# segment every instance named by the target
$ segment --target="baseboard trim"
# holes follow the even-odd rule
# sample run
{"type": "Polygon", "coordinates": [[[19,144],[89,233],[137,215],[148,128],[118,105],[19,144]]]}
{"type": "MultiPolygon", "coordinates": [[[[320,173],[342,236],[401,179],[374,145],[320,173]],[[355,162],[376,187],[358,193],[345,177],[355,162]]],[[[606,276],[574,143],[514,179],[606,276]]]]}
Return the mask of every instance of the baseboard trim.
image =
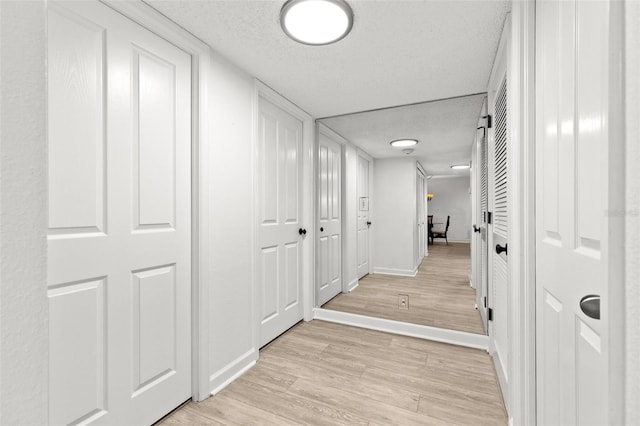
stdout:
{"type": "Polygon", "coordinates": [[[258,357],[258,351],[254,349],[251,349],[214,374],[210,376],[210,394],[214,395],[219,392],[247,371],[256,364],[258,357]]]}
{"type": "Polygon", "coordinates": [[[355,279],[348,284],[347,288],[347,292],[351,292],[357,288],[359,284],[359,280],[357,279],[355,279]]]}
{"type": "Polygon", "coordinates": [[[373,274],[379,274],[399,276],[416,277],[418,269],[417,267],[413,270],[395,269],[391,268],[373,267],[373,274]]]}
{"type": "Polygon", "coordinates": [[[483,350],[488,350],[489,341],[488,336],[433,327],[408,323],[380,318],[376,318],[355,314],[319,308],[313,308],[313,315],[314,319],[380,331],[446,343],[483,350]]]}
{"type": "Polygon", "coordinates": [[[510,414],[510,404],[508,388],[508,380],[507,375],[502,362],[499,351],[496,350],[492,353],[490,353],[492,357],[498,380],[499,386],[501,390],[506,411],[510,414]]]}

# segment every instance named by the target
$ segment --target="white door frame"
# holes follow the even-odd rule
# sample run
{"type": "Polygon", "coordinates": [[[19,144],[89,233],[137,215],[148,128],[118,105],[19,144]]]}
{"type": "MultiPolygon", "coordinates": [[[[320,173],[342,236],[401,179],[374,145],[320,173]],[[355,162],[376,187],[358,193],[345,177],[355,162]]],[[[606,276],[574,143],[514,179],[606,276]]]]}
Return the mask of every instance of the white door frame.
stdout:
{"type": "Polygon", "coordinates": [[[209,356],[208,331],[209,306],[208,287],[202,284],[211,282],[212,277],[208,268],[211,250],[213,242],[210,237],[210,222],[212,207],[210,197],[211,174],[208,168],[202,166],[210,163],[209,159],[211,154],[207,142],[210,138],[207,119],[200,119],[208,117],[208,82],[210,75],[211,50],[207,45],[143,2],[125,2],[114,0],[99,0],[143,27],[174,44],[191,56],[192,76],[192,160],[191,164],[192,206],[192,230],[191,234],[192,260],[192,388],[192,398],[198,402],[210,396],[208,360],[209,356]]]}
{"type": "MultiPolygon", "coordinates": [[[[617,116],[623,119],[624,123],[612,122],[610,128],[624,127],[624,134],[610,134],[610,140],[626,140],[626,145],[623,149],[624,158],[620,165],[625,165],[624,185],[626,189],[623,208],[620,215],[624,222],[624,233],[633,237],[625,239],[625,252],[629,254],[624,261],[625,287],[619,290],[624,294],[609,295],[617,298],[622,297],[622,301],[617,301],[619,307],[624,307],[622,314],[626,319],[626,329],[622,338],[625,343],[619,352],[638,353],[640,346],[640,323],[636,320],[640,311],[640,289],[637,284],[640,280],[640,263],[636,257],[640,250],[640,224],[640,170],[636,167],[640,162],[640,146],[637,142],[640,138],[640,77],[640,7],[640,3],[633,0],[625,0],[623,12],[621,6],[611,11],[611,17],[624,20],[624,25],[619,26],[624,33],[612,38],[619,43],[618,48],[622,45],[618,37],[625,37],[623,57],[625,81],[618,87],[625,93],[610,93],[618,99],[624,99],[625,105],[619,106],[623,111],[617,116]],[[622,12],[623,18],[618,17],[622,12]]],[[[626,394],[618,397],[623,407],[615,406],[624,414],[624,421],[628,424],[640,424],[640,406],[637,402],[640,398],[640,365],[635,358],[630,356],[619,364],[624,366],[624,373],[626,384],[626,394]]],[[[611,51],[614,55],[619,53],[612,46],[611,51]]]]}
{"type": "Polygon", "coordinates": [[[507,167],[511,170],[520,172],[510,174],[508,184],[511,197],[509,209],[509,230],[508,241],[509,249],[508,282],[520,285],[511,285],[508,302],[511,307],[510,317],[511,331],[509,338],[509,378],[510,424],[536,424],[535,294],[535,114],[535,0],[527,0],[513,3],[512,10],[511,51],[511,63],[507,73],[509,89],[510,135],[511,144],[508,151],[507,167]]]}
{"type": "Polygon", "coordinates": [[[259,315],[261,302],[259,295],[256,268],[259,263],[257,250],[258,244],[257,240],[258,234],[259,219],[257,192],[260,183],[256,172],[258,147],[258,135],[259,99],[262,97],[301,121],[303,126],[302,137],[302,164],[303,170],[302,195],[302,227],[306,229],[307,233],[302,242],[302,293],[303,315],[304,321],[311,321],[315,296],[315,229],[315,199],[316,195],[315,182],[315,125],[312,117],[302,109],[259,80],[254,79],[252,157],[250,163],[253,186],[253,193],[251,218],[253,218],[251,252],[252,268],[252,284],[251,288],[253,325],[252,330],[252,340],[256,351],[260,348],[259,335],[259,328],[260,320],[259,315]]]}

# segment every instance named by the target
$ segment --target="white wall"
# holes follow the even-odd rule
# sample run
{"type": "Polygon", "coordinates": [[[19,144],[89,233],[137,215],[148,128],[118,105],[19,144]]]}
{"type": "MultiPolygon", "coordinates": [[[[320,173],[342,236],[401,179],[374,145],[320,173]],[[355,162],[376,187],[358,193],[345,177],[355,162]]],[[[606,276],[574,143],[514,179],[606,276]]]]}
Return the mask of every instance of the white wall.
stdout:
{"type": "Polygon", "coordinates": [[[210,119],[212,162],[209,166],[212,173],[212,189],[210,197],[213,214],[211,234],[213,251],[210,260],[212,283],[206,283],[209,287],[210,313],[209,333],[210,337],[209,354],[211,390],[215,390],[257,358],[257,350],[253,339],[252,248],[253,217],[252,212],[253,185],[252,164],[253,95],[254,85],[252,77],[214,54],[210,84],[210,119]]]}
{"type": "MultiPolygon", "coordinates": [[[[443,229],[446,223],[447,215],[451,216],[450,221],[450,227],[448,233],[448,240],[469,242],[471,237],[471,200],[469,190],[469,176],[464,176],[448,178],[433,177],[429,182],[429,192],[435,195],[428,205],[429,214],[434,214],[433,223],[443,223],[440,225],[434,225],[434,230],[443,229]]],[[[443,241],[439,239],[435,242],[443,241]]]]}
{"type": "Polygon", "coordinates": [[[416,161],[412,158],[391,158],[389,159],[375,159],[373,181],[375,189],[372,212],[372,225],[371,229],[375,239],[372,256],[374,273],[394,273],[408,275],[415,273],[414,238],[416,238],[416,161]]]}
{"type": "Polygon", "coordinates": [[[0,1],[0,425],[24,424],[42,425],[48,423],[48,304],[46,283],[47,177],[45,48],[45,10],[43,1],[0,1]]]}

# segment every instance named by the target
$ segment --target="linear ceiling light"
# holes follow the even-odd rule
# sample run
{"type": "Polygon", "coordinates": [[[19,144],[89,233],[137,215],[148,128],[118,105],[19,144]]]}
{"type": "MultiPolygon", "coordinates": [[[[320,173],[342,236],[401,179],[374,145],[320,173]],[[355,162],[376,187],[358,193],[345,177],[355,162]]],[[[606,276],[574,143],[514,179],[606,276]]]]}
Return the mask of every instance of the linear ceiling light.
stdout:
{"type": "Polygon", "coordinates": [[[353,25],[353,13],[349,5],[343,0],[289,0],[283,5],[280,15],[281,26],[286,34],[295,41],[310,45],[325,45],[339,41],[349,33],[353,25]]]}
{"type": "Polygon", "coordinates": [[[416,145],[419,141],[416,139],[399,139],[390,142],[391,146],[398,148],[402,148],[409,147],[416,145]]]}
{"type": "Polygon", "coordinates": [[[470,167],[470,165],[468,164],[460,164],[456,165],[451,165],[450,167],[453,169],[469,169],[470,167]]]}

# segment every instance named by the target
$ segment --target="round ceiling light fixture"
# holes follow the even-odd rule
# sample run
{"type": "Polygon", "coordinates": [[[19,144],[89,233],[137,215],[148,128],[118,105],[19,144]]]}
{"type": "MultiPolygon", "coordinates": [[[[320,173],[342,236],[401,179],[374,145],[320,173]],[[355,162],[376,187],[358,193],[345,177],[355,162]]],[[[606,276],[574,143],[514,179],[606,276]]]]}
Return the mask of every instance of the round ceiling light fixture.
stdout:
{"type": "Polygon", "coordinates": [[[295,41],[309,45],[326,45],[339,41],[350,32],[353,25],[353,13],[349,5],[343,0],[288,0],[283,6],[280,13],[280,22],[284,32],[295,41]]]}
{"type": "Polygon", "coordinates": [[[453,169],[469,169],[470,167],[470,165],[468,164],[459,164],[455,165],[451,165],[450,167],[453,169]]]}
{"type": "Polygon", "coordinates": [[[390,142],[391,146],[392,146],[396,148],[404,148],[413,146],[417,144],[419,140],[415,139],[399,139],[390,142]]]}

